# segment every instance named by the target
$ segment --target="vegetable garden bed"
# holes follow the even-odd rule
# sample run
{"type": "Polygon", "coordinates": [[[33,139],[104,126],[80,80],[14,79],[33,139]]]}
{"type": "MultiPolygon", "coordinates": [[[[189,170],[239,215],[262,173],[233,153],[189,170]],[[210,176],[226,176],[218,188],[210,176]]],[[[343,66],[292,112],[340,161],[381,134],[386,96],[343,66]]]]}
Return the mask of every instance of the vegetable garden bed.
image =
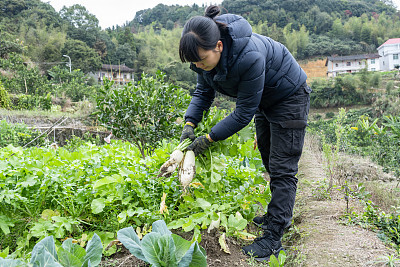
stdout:
{"type": "Polygon", "coordinates": [[[160,166],[167,160],[177,143],[164,141],[152,154],[143,158],[138,148],[127,142],[113,140],[110,145],[98,146],[88,143],[73,149],[67,147],[54,149],[45,147],[24,149],[9,146],[0,150],[0,235],[0,256],[10,256],[24,260],[28,259],[35,244],[47,236],[53,236],[57,247],[67,238],[71,238],[84,247],[96,233],[100,238],[103,246],[103,256],[109,256],[116,252],[117,246],[111,242],[116,239],[116,231],[132,225],[139,236],[148,233],[153,222],[162,219],[167,223],[169,229],[176,229],[190,233],[192,242],[201,240],[201,231],[207,229],[212,225],[222,234],[247,239],[255,237],[245,231],[248,223],[260,208],[259,202],[265,207],[270,199],[270,192],[262,174],[262,162],[253,146],[253,133],[248,126],[238,134],[218,143],[203,156],[196,159],[196,176],[185,192],[180,187],[176,172],[169,177],[157,177],[160,166]]]}

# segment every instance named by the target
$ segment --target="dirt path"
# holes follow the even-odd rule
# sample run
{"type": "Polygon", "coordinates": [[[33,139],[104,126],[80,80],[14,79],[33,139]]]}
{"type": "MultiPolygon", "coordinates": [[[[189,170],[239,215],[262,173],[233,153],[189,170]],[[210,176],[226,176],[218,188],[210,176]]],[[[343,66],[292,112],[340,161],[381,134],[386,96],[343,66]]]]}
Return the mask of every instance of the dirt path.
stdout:
{"type": "MultiPolygon", "coordinates": [[[[325,190],[322,186],[328,183],[324,170],[321,153],[316,146],[317,142],[309,136],[306,139],[304,151],[300,162],[299,179],[299,187],[298,191],[295,211],[294,224],[297,228],[297,237],[296,244],[289,253],[297,252],[297,257],[289,264],[293,266],[377,266],[375,262],[379,257],[390,253],[374,232],[368,231],[360,227],[345,225],[340,217],[346,213],[346,203],[343,192],[338,190],[332,190],[331,199],[327,198],[324,194],[325,190]]],[[[349,208],[360,209],[360,205],[357,200],[350,200],[349,208]]]]}

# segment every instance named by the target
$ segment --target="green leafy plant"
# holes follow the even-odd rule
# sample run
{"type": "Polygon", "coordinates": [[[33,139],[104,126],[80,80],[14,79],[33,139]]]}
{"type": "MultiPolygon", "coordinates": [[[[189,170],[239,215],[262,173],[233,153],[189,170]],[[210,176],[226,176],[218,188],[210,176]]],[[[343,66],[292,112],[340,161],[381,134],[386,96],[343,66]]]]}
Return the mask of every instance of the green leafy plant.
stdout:
{"type": "MultiPolygon", "coordinates": [[[[46,237],[35,245],[32,251],[30,262],[33,267],[46,266],[60,267],[65,266],[83,267],[98,266],[101,260],[103,247],[100,239],[95,233],[93,237],[87,244],[86,250],[77,244],[74,244],[70,238],[64,241],[61,246],[56,250],[55,242],[53,236],[46,237]]],[[[26,264],[19,260],[5,259],[0,259],[0,266],[26,266],[26,264]]]]}
{"type": "MultiPolygon", "coordinates": [[[[13,219],[5,224],[10,233],[6,234],[0,229],[0,246],[4,248],[9,247],[12,255],[24,257],[30,253],[33,240],[47,235],[70,236],[78,240],[85,234],[90,235],[85,229],[97,232],[101,238],[99,231],[113,233],[126,226],[142,227],[160,219],[164,219],[168,227],[194,233],[192,240],[201,241],[201,231],[209,228],[214,221],[221,220],[217,231],[223,231],[227,236],[232,235],[242,238],[247,235],[243,229],[260,208],[259,202],[266,208],[271,196],[269,188],[262,175],[262,163],[257,150],[254,150],[253,141],[254,133],[251,125],[235,135],[221,142],[215,143],[205,155],[196,159],[197,168],[196,175],[184,193],[175,172],[168,177],[156,178],[160,168],[178,144],[179,140],[169,142],[165,140],[149,155],[143,158],[139,148],[130,143],[119,140],[100,146],[88,142],[80,143],[73,147],[60,147],[56,149],[49,147],[35,147],[25,148],[9,146],[0,149],[0,183],[4,185],[0,191],[0,214],[13,219]]],[[[205,131],[225,115],[215,113],[213,108],[197,130],[205,131]]]]}
{"type": "Polygon", "coordinates": [[[339,152],[341,144],[341,139],[344,131],[343,122],[346,115],[345,109],[341,108],[337,117],[334,121],[335,130],[334,131],[336,139],[336,143],[333,145],[325,141],[325,137],[326,136],[322,135],[322,147],[323,153],[325,160],[325,167],[327,174],[329,178],[329,184],[328,191],[333,187],[333,183],[335,178],[336,178],[337,166],[339,158],[339,152]]]}
{"type": "Polygon", "coordinates": [[[21,110],[32,110],[34,109],[49,110],[51,109],[52,103],[51,95],[49,92],[46,96],[42,96],[37,94],[32,95],[24,94],[13,95],[11,98],[12,103],[11,107],[12,109],[21,110]]]}
{"type": "Polygon", "coordinates": [[[159,220],[152,224],[152,232],[145,235],[141,241],[132,227],[125,228],[119,231],[118,232],[118,240],[136,257],[154,266],[183,267],[198,267],[207,266],[206,259],[206,254],[204,249],[198,245],[197,240],[192,243],[175,234],[168,230],[167,226],[163,220],[159,220]]]}
{"type": "Polygon", "coordinates": [[[400,262],[400,257],[399,259],[397,255],[384,255],[386,256],[382,256],[378,257],[378,259],[370,263],[377,264],[384,264],[381,266],[385,266],[394,267],[399,266],[400,262]]]}
{"type": "Polygon", "coordinates": [[[72,233],[72,226],[80,223],[74,219],[58,216],[51,216],[50,218],[44,219],[40,218],[38,222],[34,223],[32,229],[31,227],[31,232],[33,236],[39,238],[47,236],[52,233],[56,238],[62,238],[68,233],[72,233]]]}
{"type": "Polygon", "coordinates": [[[6,109],[10,108],[10,102],[11,104],[10,98],[8,93],[5,89],[0,80],[0,108],[4,108],[6,109]]]}
{"type": "MultiPolygon", "coordinates": [[[[20,123],[15,124],[9,123],[5,120],[0,120],[0,147],[11,145],[16,146],[22,146],[26,144],[41,134],[39,131],[32,130],[28,128],[26,124],[20,123]]],[[[43,145],[45,141],[45,137],[43,135],[29,146],[43,145]]]]}
{"type": "Polygon", "coordinates": [[[271,267],[283,267],[285,263],[286,259],[286,254],[284,250],[281,250],[278,256],[278,260],[275,256],[276,255],[271,255],[269,265],[271,267]]]}
{"type": "Polygon", "coordinates": [[[10,227],[13,227],[14,225],[13,220],[10,218],[4,215],[0,215],[0,228],[3,232],[6,235],[10,233],[10,227]]]}
{"type": "Polygon", "coordinates": [[[5,248],[2,252],[0,249],[0,258],[6,258],[8,255],[9,251],[9,247],[5,248]]]}

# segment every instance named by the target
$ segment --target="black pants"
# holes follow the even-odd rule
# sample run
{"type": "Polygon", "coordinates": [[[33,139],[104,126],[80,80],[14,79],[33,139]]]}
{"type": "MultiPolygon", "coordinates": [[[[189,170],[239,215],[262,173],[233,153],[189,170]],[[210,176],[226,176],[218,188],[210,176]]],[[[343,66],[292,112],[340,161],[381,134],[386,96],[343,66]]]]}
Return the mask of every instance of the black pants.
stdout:
{"type": "Polygon", "coordinates": [[[304,141],[305,131],[309,109],[311,89],[305,82],[296,93],[271,107],[263,110],[258,110],[255,116],[256,133],[258,146],[262,159],[264,165],[270,176],[270,188],[272,195],[271,201],[268,205],[267,216],[268,220],[271,224],[272,230],[282,234],[284,225],[289,222],[292,218],[297,186],[297,180],[296,175],[298,171],[298,163],[302,152],[304,141]]]}

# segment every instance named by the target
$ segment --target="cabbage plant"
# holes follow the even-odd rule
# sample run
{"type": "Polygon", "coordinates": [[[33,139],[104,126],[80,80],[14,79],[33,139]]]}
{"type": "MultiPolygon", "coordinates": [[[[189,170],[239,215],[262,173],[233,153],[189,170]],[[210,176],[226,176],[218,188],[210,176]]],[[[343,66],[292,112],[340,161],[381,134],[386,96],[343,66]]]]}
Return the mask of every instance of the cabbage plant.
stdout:
{"type": "Polygon", "coordinates": [[[101,261],[103,247],[100,239],[98,235],[94,234],[93,238],[87,244],[86,250],[79,245],[72,243],[72,239],[70,238],[64,241],[57,251],[56,250],[55,242],[53,236],[48,236],[35,245],[33,249],[29,265],[17,259],[4,259],[0,258],[0,266],[11,266],[16,267],[22,266],[45,267],[60,267],[64,266],[77,267],[90,267],[99,265],[101,261]]]}
{"type": "Polygon", "coordinates": [[[168,230],[167,226],[163,220],[158,220],[152,224],[152,232],[145,235],[141,241],[132,227],[128,227],[120,230],[117,234],[119,241],[136,257],[156,267],[161,267],[165,266],[172,267],[203,267],[207,266],[206,257],[206,252],[196,241],[192,243],[175,234],[168,230]]]}

